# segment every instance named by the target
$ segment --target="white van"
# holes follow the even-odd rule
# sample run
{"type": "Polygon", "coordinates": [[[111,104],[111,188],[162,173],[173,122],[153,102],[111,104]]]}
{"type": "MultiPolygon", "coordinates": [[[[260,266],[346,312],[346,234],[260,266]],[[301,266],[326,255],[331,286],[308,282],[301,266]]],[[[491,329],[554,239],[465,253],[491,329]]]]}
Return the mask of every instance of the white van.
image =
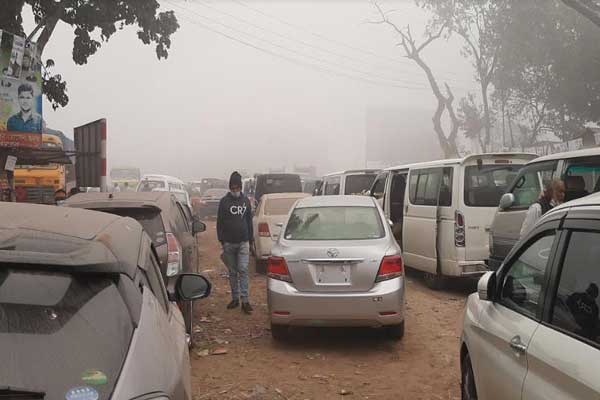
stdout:
{"type": "Polygon", "coordinates": [[[475,154],[461,159],[450,159],[388,168],[379,174],[369,193],[379,200],[393,227],[394,234],[402,249],[404,262],[408,266],[425,272],[425,281],[430,288],[438,289],[443,286],[446,277],[463,277],[480,275],[487,270],[485,262],[488,255],[488,231],[501,197],[517,175],[521,167],[537,155],[521,153],[475,154]]]}
{"type": "Polygon", "coordinates": [[[191,211],[192,207],[188,192],[187,192],[185,183],[179,179],[171,176],[149,174],[147,175],[143,175],[136,189],[137,192],[166,191],[172,192],[180,202],[187,205],[191,211]]]}
{"type": "Polygon", "coordinates": [[[315,195],[359,195],[368,190],[371,186],[380,170],[374,169],[362,169],[358,170],[350,170],[333,173],[324,176],[322,184],[317,194],[315,195]]]}

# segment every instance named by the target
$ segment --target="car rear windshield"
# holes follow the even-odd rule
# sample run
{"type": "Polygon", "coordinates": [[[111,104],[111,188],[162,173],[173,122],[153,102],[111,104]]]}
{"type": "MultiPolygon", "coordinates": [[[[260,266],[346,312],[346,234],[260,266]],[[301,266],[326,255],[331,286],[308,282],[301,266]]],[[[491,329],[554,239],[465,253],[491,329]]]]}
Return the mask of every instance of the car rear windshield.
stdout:
{"type": "Polygon", "coordinates": [[[2,385],[37,392],[45,392],[45,399],[65,399],[67,393],[74,388],[85,386],[92,387],[96,396],[86,398],[108,399],[112,392],[127,354],[134,327],[131,316],[115,282],[124,278],[92,274],[73,274],[33,269],[12,268],[0,264],[0,348],[2,352],[0,371],[2,385]]]}
{"type": "Polygon", "coordinates": [[[365,191],[370,189],[377,175],[375,174],[361,174],[359,175],[350,175],[346,177],[344,194],[349,195],[357,195],[361,194],[365,191]]]}
{"type": "Polygon", "coordinates": [[[165,229],[162,220],[161,215],[159,210],[154,208],[116,208],[114,209],[103,209],[97,210],[124,217],[130,217],[139,222],[150,237],[156,247],[166,243],[165,229]]]}
{"type": "Polygon", "coordinates": [[[287,193],[302,192],[302,186],[300,178],[298,175],[278,175],[271,176],[267,175],[265,176],[259,176],[257,181],[256,190],[256,196],[260,198],[263,194],[278,193],[287,193]]]}
{"type": "Polygon", "coordinates": [[[152,180],[145,180],[141,183],[138,191],[141,192],[151,192],[155,189],[165,189],[165,183],[164,181],[152,180]]]}
{"type": "Polygon", "coordinates": [[[282,198],[280,199],[271,199],[267,200],[264,210],[264,215],[287,215],[294,204],[299,198],[282,198]]]}
{"type": "Polygon", "coordinates": [[[523,165],[497,165],[467,166],[465,169],[464,201],[467,206],[478,207],[497,207],[502,196],[507,190],[509,186],[517,175],[519,170],[523,165]]]}
{"type": "Polygon", "coordinates": [[[295,209],[290,217],[286,228],[285,239],[290,240],[357,240],[376,239],[384,237],[385,233],[380,216],[376,208],[372,207],[364,207],[352,206],[350,207],[312,207],[295,209]]]}

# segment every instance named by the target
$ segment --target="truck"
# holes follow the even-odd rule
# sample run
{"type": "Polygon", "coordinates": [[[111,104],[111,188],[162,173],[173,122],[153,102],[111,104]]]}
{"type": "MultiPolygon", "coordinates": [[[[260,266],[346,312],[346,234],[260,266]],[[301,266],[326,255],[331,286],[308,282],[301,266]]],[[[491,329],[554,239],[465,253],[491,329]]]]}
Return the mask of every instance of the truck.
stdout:
{"type": "Polygon", "coordinates": [[[141,173],[140,168],[123,166],[124,167],[115,167],[111,169],[110,176],[113,187],[116,183],[118,186],[120,191],[135,191],[138,185],[141,178],[141,173]]]}

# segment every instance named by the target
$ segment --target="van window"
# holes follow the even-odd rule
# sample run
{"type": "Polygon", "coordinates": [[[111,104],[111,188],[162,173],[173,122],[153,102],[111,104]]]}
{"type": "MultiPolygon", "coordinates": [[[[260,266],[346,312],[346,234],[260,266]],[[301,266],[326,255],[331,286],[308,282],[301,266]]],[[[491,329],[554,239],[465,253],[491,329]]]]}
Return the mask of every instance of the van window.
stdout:
{"type": "Polygon", "coordinates": [[[554,162],[538,163],[524,167],[521,171],[514,184],[512,191],[515,197],[515,203],[513,207],[520,208],[527,208],[538,199],[542,191],[543,185],[551,181],[556,174],[557,162],[553,161],[554,162]]]}
{"type": "Polygon", "coordinates": [[[376,178],[376,174],[361,174],[357,175],[349,175],[346,177],[345,184],[344,194],[349,195],[359,195],[370,188],[376,178]]]}
{"type": "Polygon", "coordinates": [[[409,197],[412,204],[417,205],[442,206],[447,207],[452,205],[452,183],[453,167],[447,167],[445,168],[439,168],[424,170],[411,171],[410,179],[409,183],[410,187],[409,197]],[[438,201],[438,194],[439,196],[439,204],[438,201]]]}
{"type": "Polygon", "coordinates": [[[325,186],[324,195],[339,195],[340,191],[341,177],[337,176],[338,177],[329,177],[325,179],[325,186]]]}
{"type": "Polygon", "coordinates": [[[165,189],[165,183],[164,181],[156,180],[150,180],[146,179],[141,182],[138,191],[141,192],[151,192],[155,189],[165,189]]]}
{"type": "Polygon", "coordinates": [[[378,175],[372,187],[371,194],[371,195],[377,199],[380,199],[384,197],[385,191],[385,187],[388,175],[388,172],[378,175]]]}
{"type": "Polygon", "coordinates": [[[473,207],[497,207],[503,194],[505,193],[509,186],[513,181],[522,165],[482,165],[481,167],[477,166],[466,166],[465,171],[464,198],[465,205],[473,207]]]}
{"type": "Polygon", "coordinates": [[[600,191],[600,157],[593,157],[595,158],[583,159],[577,159],[569,161],[565,173],[564,179],[566,188],[565,201],[569,201],[600,191]]]}

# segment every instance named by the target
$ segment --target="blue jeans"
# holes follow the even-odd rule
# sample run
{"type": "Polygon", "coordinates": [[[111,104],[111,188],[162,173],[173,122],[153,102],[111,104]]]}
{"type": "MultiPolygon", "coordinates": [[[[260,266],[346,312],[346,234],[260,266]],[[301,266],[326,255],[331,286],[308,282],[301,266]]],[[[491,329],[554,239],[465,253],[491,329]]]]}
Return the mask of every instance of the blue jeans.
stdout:
{"type": "Polygon", "coordinates": [[[249,285],[248,268],[250,251],[249,242],[235,243],[229,243],[225,242],[223,245],[223,259],[229,271],[229,277],[232,299],[237,302],[241,298],[243,303],[248,302],[249,292],[249,285]]]}

